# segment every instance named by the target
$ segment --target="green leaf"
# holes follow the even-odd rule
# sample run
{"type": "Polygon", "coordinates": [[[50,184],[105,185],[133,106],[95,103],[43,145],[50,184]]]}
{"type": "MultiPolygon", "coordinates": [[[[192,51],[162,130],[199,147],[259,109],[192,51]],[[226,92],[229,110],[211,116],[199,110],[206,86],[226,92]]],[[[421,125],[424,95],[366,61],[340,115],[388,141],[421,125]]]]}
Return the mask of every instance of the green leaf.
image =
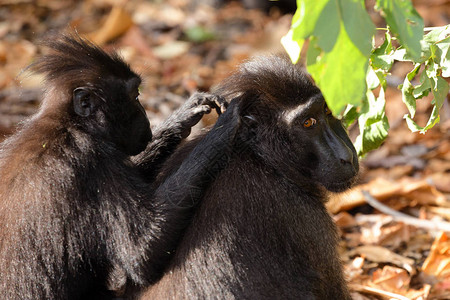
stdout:
{"type": "Polygon", "coordinates": [[[184,33],[185,33],[188,40],[191,41],[198,43],[216,39],[215,38],[215,34],[211,31],[204,27],[200,26],[192,26],[194,27],[187,28],[184,33]]]}
{"type": "Polygon", "coordinates": [[[344,126],[345,127],[347,128],[356,121],[359,115],[358,111],[356,106],[351,105],[347,105],[345,112],[343,113],[343,117],[342,122],[344,126]]]}
{"type": "Polygon", "coordinates": [[[403,48],[399,47],[390,55],[391,58],[398,61],[414,61],[407,52],[407,50],[403,48]]]}
{"type": "Polygon", "coordinates": [[[433,43],[434,44],[446,38],[446,36],[450,34],[450,25],[448,25],[446,26],[436,27],[432,29],[429,33],[424,36],[423,40],[429,43],[433,43]]]}
{"type": "Polygon", "coordinates": [[[448,94],[449,90],[449,85],[446,80],[439,76],[436,83],[436,88],[433,88],[432,91],[434,98],[433,100],[438,110],[441,108],[448,94]]]}
{"type": "MultiPolygon", "coordinates": [[[[323,56],[323,52],[317,45],[316,40],[318,40],[314,37],[311,37],[309,43],[308,50],[306,56],[306,61],[307,69],[312,76],[313,72],[315,74],[320,74],[322,73],[325,66],[321,61],[323,56]]],[[[318,84],[317,82],[316,80],[316,84],[318,84]]]]}
{"type": "Polygon", "coordinates": [[[389,128],[389,124],[384,111],[385,109],[384,89],[381,89],[378,99],[374,95],[369,89],[366,94],[366,100],[363,105],[358,120],[360,133],[355,142],[355,146],[359,156],[361,156],[368,152],[377,148],[380,146],[387,136],[389,128]]]}
{"type": "Polygon", "coordinates": [[[442,53],[440,63],[439,61],[440,68],[441,66],[442,74],[440,74],[444,77],[450,77],[450,37],[447,37],[436,44],[437,47],[439,47],[442,53]]]}
{"type": "Polygon", "coordinates": [[[317,42],[318,46],[326,52],[331,51],[335,45],[336,42],[339,35],[340,27],[340,17],[338,3],[339,2],[331,0],[324,7],[318,19],[315,27],[313,33],[314,36],[317,37],[317,42]]]}
{"type": "MultiPolygon", "coordinates": [[[[430,90],[432,91],[434,98],[431,103],[434,104],[433,110],[427,123],[423,128],[412,120],[414,114],[410,112],[411,116],[405,115],[404,117],[410,130],[414,132],[420,131],[423,134],[438,123],[440,119],[439,115],[439,111],[445,100],[449,91],[449,85],[445,79],[437,75],[438,66],[430,59],[427,65],[427,69],[421,75],[421,85],[414,88],[411,97],[415,97],[413,102],[415,108],[415,100],[428,94],[430,90]]],[[[412,81],[412,77],[408,75],[405,81],[409,78],[412,81]]],[[[411,74],[415,71],[413,70],[410,74],[411,74]]],[[[419,68],[420,64],[418,64],[419,68]]],[[[403,88],[402,93],[403,95],[403,88]]]]}
{"type": "Polygon", "coordinates": [[[405,103],[412,118],[414,117],[416,109],[416,99],[413,94],[414,90],[414,86],[410,83],[417,74],[419,70],[421,65],[420,64],[416,64],[416,65],[412,71],[408,73],[404,80],[403,84],[401,88],[402,94],[402,101],[405,103]]]}
{"type": "Polygon", "coordinates": [[[407,123],[409,129],[413,132],[421,131],[420,132],[421,134],[425,134],[427,130],[428,130],[435,126],[440,121],[439,110],[436,106],[434,106],[430,117],[425,127],[422,127],[418,125],[412,120],[410,116],[406,114],[404,117],[407,123]]]}
{"type": "Polygon", "coordinates": [[[450,25],[446,25],[448,26],[438,27],[429,32],[424,38],[429,44],[433,44],[440,49],[440,60],[435,62],[439,65],[442,71],[442,77],[450,77],[450,50],[449,52],[450,44],[450,25]]]}
{"type": "Polygon", "coordinates": [[[394,60],[392,56],[390,55],[372,55],[370,59],[371,61],[371,65],[376,69],[381,69],[387,72],[390,70],[394,62],[394,60]]]}
{"type": "Polygon", "coordinates": [[[350,39],[353,43],[364,55],[368,55],[372,49],[371,38],[375,32],[375,27],[371,20],[371,19],[366,10],[364,5],[364,1],[356,0],[339,0],[340,7],[340,11],[342,16],[342,20],[346,31],[350,39]]]}
{"type": "Polygon", "coordinates": [[[372,53],[370,57],[371,66],[375,69],[380,69],[386,72],[390,70],[394,62],[394,59],[392,55],[393,51],[392,41],[389,32],[386,32],[385,37],[383,44],[376,48],[372,50],[372,53]]]}
{"type": "Polygon", "coordinates": [[[439,70],[439,66],[438,66],[430,59],[427,63],[425,67],[425,71],[426,75],[429,79],[433,79],[434,80],[430,82],[433,89],[435,89],[437,84],[437,79],[439,70]]]}
{"type": "Polygon", "coordinates": [[[324,6],[328,4],[329,0],[318,0],[314,1],[304,0],[297,0],[297,9],[295,14],[293,18],[291,27],[293,30],[293,40],[300,40],[308,38],[313,32],[316,26],[319,17],[324,7],[324,6]]]}
{"type": "Polygon", "coordinates": [[[382,45],[381,45],[377,48],[373,49],[373,53],[377,55],[387,54],[391,53],[394,49],[394,48],[392,44],[392,39],[390,34],[389,31],[386,31],[385,36],[385,38],[382,45]]]}
{"type": "Polygon", "coordinates": [[[400,42],[416,61],[420,59],[421,49],[420,41],[422,40],[424,27],[423,20],[414,8],[410,0],[377,0],[377,8],[380,9],[387,23],[390,27],[393,33],[397,34],[400,42]]]}
{"type": "MultiPolygon", "coordinates": [[[[413,94],[414,98],[418,99],[427,96],[431,90],[431,86],[430,82],[427,77],[427,79],[423,81],[421,85],[414,87],[413,94]]],[[[422,72],[422,74],[425,74],[425,72],[422,72]]]]}
{"type": "Polygon", "coordinates": [[[421,131],[420,133],[424,134],[425,132],[433,127],[438,123],[439,123],[440,119],[439,113],[439,109],[436,105],[435,107],[434,105],[433,110],[428,121],[426,125],[421,131]]]}
{"type": "Polygon", "coordinates": [[[376,70],[375,72],[380,82],[381,87],[385,90],[386,90],[387,86],[387,82],[386,78],[389,73],[386,71],[379,69],[381,70],[376,70]]]}
{"type": "Polygon", "coordinates": [[[339,114],[347,104],[359,105],[366,89],[366,84],[365,80],[368,64],[368,60],[367,56],[363,55],[357,47],[352,42],[348,36],[345,29],[341,23],[340,35],[332,51],[323,53],[319,59],[314,60],[310,54],[311,46],[316,47],[316,43],[310,44],[308,51],[307,68],[320,88],[324,96],[329,107],[335,114],[339,114]]]}
{"type": "Polygon", "coordinates": [[[403,118],[405,119],[408,127],[412,132],[416,132],[422,130],[422,127],[421,127],[414,122],[408,114],[405,114],[403,118]]]}
{"type": "Polygon", "coordinates": [[[281,38],[281,43],[285,49],[289,56],[294,65],[295,64],[299,61],[300,57],[301,50],[303,46],[304,42],[304,40],[297,40],[295,41],[292,39],[293,35],[293,30],[291,29],[286,35],[281,38]]]}
{"type": "Polygon", "coordinates": [[[370,66],[368,69],[368,71],[366,77],[367,87],[372,90],[373,90],[379,86],[380,85],[380,81],[379,78],[375,72],[370,66]]]}

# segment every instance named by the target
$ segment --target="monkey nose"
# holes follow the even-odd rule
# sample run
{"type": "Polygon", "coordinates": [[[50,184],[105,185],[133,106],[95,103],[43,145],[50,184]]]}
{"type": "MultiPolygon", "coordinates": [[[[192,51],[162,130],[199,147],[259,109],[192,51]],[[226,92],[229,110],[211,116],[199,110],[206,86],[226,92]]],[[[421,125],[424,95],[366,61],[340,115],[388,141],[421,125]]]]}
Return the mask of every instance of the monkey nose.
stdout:
{"type": "Polygon", "coordinates": [[[340,161],[342,165],[352,164],[353,162],[353,154],[351,150],[343,143],[342,143],[338,149],[337,152],[337,157],[340,161]]]}

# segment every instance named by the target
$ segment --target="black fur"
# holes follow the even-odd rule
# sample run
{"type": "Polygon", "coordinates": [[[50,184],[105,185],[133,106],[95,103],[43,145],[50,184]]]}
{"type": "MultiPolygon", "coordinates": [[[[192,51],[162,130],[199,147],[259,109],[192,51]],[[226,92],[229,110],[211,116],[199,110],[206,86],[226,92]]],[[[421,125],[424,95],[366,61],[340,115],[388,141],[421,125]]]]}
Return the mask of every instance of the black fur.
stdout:
{"type": "MultiPolygon", "coordinates": [[[[116,54],[106,54],[96,46],[76,36],[63,36],[48,43],[52,51],[34,64],[31,69],[46,74],[46,93],[38,113],[23,123],[19,131],[0,144],[0,299],[97,299],[111,296],[106,287],[110,278],[118,273],[132,285],[148,285],[159,277],[179,239],[199,198],[199,192],[206,188],[213,170],[227,160],[227,150],[238,124],[232,109],[221,118],[226,122],[236,124],[215,127],[211,135],[198,145],[176,172],[156,188],[144,178],[130,157],[145,149],[148,154],[153,150],[146,146],[151,137],[149,122],[137,98],[140,79],[116,54]]],[[[176,115],[177,122],[163,135],[169,139],[171,130],[178,126],[174,140],[179,141],[183,132],[206,111],[203,102],[194,99],[196,104],[189,102],[188,112],[176,115]]],[[[167,156],[164,138],[160,138],[157,155],[167,156]]],[[[148,171],[152,166],[142,159],[142,163],[148,171]]]]}
{"type": "MultiPolygon", "coordinates": [[[[238,72],[225,81],[217,91],[237,103],[242,121],[233,150],[233,158],[206,192],[193,220],[177,249],[175,256],[163,278],[140,296],[144,299],[350,299],[337,251],[338,237],[335,226],[324,205],[328,191],[345,191],[354,181],[359,167],[355,150],[342,125],[327,110],[323,97],[304,72],[284,58],[273,56],[254,60],[242,65],[238,72]],[[314,125],[309,127],[310,117],[315,120],[314,125]]],[[[180,161],[201,138],[173,155],[161,176],[172,174],[180,161]]]]}

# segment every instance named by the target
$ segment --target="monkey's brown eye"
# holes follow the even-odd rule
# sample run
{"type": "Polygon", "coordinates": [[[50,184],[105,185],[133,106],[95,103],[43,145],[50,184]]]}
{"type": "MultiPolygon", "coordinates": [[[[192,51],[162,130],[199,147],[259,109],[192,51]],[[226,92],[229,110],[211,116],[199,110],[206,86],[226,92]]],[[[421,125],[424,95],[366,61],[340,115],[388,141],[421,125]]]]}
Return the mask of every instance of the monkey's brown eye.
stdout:
{"type": "Polygon", "coordinates": [[[317,120],[313,118],[311,118],[307,119],[305,122],[304,120],[303,126],[306,128],[308,128],[316,124],[317,122],[317,120]]]}
{"type": "Polygon", "coordinates": [[[327,115],[331,115],[332,114],[331,110],[327,107],[325,107],[325,114],[327,115]]]}

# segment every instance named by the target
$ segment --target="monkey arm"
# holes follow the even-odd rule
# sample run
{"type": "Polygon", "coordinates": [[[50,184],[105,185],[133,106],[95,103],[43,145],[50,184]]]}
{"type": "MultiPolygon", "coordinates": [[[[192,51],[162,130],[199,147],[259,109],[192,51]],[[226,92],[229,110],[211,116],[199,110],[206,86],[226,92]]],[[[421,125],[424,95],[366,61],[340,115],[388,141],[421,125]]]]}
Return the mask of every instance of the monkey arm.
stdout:
{"type": "Polygon", "coordinates": [[[176,171],[166,178],[155,191],[151,205],[151,228],[145,234],[140,243],[148,250],[139,258],[143,261],[138,263],[134,262],[124,266],[133,282],[139,285],[145,285],[153,282],[159,278],[166,267],[186,227],[189,223],[193,213],[199,201],[203,196],[210,183],[227,164],[232,153],[232,145],[240,123],[236,107],[233,103],[228,110],[220,117],[218,121],[208,134],[197,145],[176,171]]]}
{"type": "Polygon", "coordinates": [[[224,112],[227,104],[223,98],[219,96],[205,93],[195,93],[177,110],[164,122],[155,129],[152,140],[144,151],[132,159],[137,165],[141,172],[150,183],[155,179],[163,162],[173,153],[182,140],[189,135],[192,127],[199,122],[203,115],[210,112],[213,107],[220,114],[224,112]]]}

